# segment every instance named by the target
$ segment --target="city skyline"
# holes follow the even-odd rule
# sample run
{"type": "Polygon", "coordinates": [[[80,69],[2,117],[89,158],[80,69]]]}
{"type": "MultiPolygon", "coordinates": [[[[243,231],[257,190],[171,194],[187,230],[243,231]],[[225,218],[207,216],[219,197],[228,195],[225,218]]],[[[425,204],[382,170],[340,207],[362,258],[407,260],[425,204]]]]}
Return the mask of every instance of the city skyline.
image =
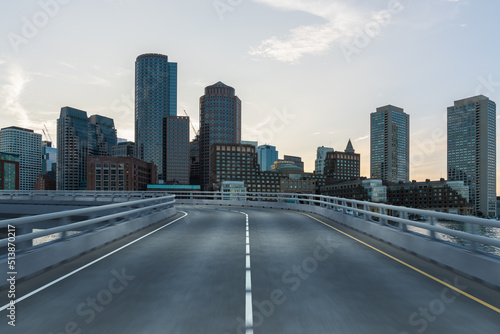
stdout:
{"type": "Polygon", "coordinates": [[[60,108],[67,105],[114,119],[119,137],[133,140],[134,84],[134,60],[138,55],[149,52],[166,54],[179,64],[179,113],[184,108],[197,126],[199,109],[198,100],[203,93],[203,88],[220,80],[236,89],[242,101],[242,139],[276,146],[281,154],[302,156],[307,171],[313,171],[317,147],[324,146],[342,149],[348,137],[361,155],[361,175],[369,176],[369,114],[381,105],[391,104],[399,106],[411,116],[410,139],[410,179],[438,179],[446,176],[446,109],[454,101],[481,93],[498,102],[500,68],[494,57],[496,47],[484,42],[493,37],[495,13],[500,5],[483,2],[447,1],[419,3],[400,1],[398,8],[388,8],[388,1],[360,1],[354,6],[345,1],[317,1],[310,5],[304,1],[259,1],[245,1],[225,11],[215,6],[216,2],[173,3],[143,2],[143,6],[153,5],[155,11],[146,10],[135,13],[138,20],[149,14],[153,18],[166,7],[169,19],[145,21],[144,27],[127,27],[117,13],[132,15],[133,4],[108,1],[68,2],[42,26],[28,38],[23,35],[23,28],[37,13],[45,11],[35,0],[21,4],[9,3],[2,17],[2,32],[5,37],[0,44],[0,93],[1,127],[18,126],[32,129],[39,134],[45,123],[53,136],[56,132],[55,124],[60,108]],[[386,18],[377,36],[370,38],[365,47],[353,43],[357,31],[380,21],[384,14],[386,18]],[[80,21],[81,14],[93,12],[98,4],[101,11],[93,27],[80,21]],[[166,39],[156,32],[175,28],[176,34],[166,39]],[[257,28],[248,23],[256,14],[263,19],[257,28]],[[13,48],[12,38],[15,34],[27,40],[13,48]],[[111,49],[105,46],[112,37],[116,38],[111,49]],[[484,53],[469,53],[480,46],[484,53]],[[218,38],[205,38],[206,34],[212,34],[218,38]],[[304,134],[299,142],[296,133],[304,134]]]}

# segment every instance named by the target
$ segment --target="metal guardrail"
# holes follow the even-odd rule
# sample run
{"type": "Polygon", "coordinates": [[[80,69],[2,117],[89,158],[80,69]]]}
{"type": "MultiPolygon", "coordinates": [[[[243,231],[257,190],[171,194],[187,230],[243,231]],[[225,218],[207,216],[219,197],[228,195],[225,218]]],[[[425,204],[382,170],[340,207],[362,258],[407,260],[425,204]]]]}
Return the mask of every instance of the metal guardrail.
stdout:
{"type": "Polygon", "coordinates": [[[210,192],[176,192],[176,199],[181,200],[200,200],[209,201],[232,200],[266,202],[289,203],[323,207],[341,213],[350,215],[385,226],[399,229],[405,232],[419,234],[436,241],[450,241],[438,236],[441,234],[466,241],[468,245],[463,245],[472,251],[477,252],[482,251],[480,244],[498,248],[497,252],[484,250],[485,253],[500,255],[500,221],[469,216],[465,216],[420,209],[347,199],[320,195],[304,194],[269,193],[232,193],[210,192]],[[498,238],[481,235],[481,231],[486,228],[497,229],[498,238]],[[462,227],[464,231],[456,230],[438,225],[446,222],[450,222],[462,227]],[[426,230],[425,234],[419,232],[415,229],[411,230],[410,227],[426,230]],[[420,221],[411,218],[418,217],[420,221]]]}
{"type": "MultiPolygon", "coordinates": [[[[114,225],[121,222],[118,220],[126,221],[133,218],[144,216],[156,211],[173,206],[175,202],[175,196],[163,193],[142,192],[127,193],[89,192],[0,192],[0,198],[7,195],[11,199],[23,199],[28,202],[34,199],[50,201],[56,198],[74,196],[79,198],[86,197],[96,199],[96,198],[114,200],[118,198],[123,199],[118,203],[96,206],[85,208],[32,216],[4,220],[0,221],[0,228],[8,228],[8,226],[14,226],[17,231],[22,230],[23,226],[36,224],[40,225],[46,222],[50,221],[57,226],[45,229],[40,231],[21,234],[17,234],[15,240],[17,244],[34,240],[34,239],[58,233],[62,233],[57,240],[65,240],[68,236],[68,232],[82,229],[88,227],[87,231],[91,231],[104,226],[114,225]],[[72,223],[68,222],[74,217],[87,217],[87,219],[72,223]]],[[[9,242],[9,238],[0,239],[0,247],[6,247],[9,242]]],[[[17,250],[26,250],[32,247],[23,247],[23,249],[17,248],[17,250]]]]}
{"type": "Polygon", "coordinates": [[[167,195],[165,192],[130,192],[116,191],[112,192],[110,191],[4,191],[0,191],[0,200],[37,201],[99,201],[108,202],[121,201],[133,199],[141,199],[158,197],[167,195]]]}
{"type": "MultiPolygon", "coordinates": [[[[466,242],[465,247],[475,252],[483,251],[481,245],[496,247],[500,251],[500,221],[412,208],[319,195],[305,194],[275,193],[201,192],[175,192],[175,198],[179,200],[200,201],[222,201],[227,200],[234,201],[299,204],[326,208],[337,212],[354,216],[361,219],[407,232],[422,235],[436,241],[450,241],[440,235],[459,239],[466,242]],[[499,237],[491,237],[480,234],[486,227],[496,231],[499,237]],[[463,230],[456,230],[441,226],[443,222],[450,222],[458,226],[463,230]],[[409,219],[416,216],[419,220],[409,219]],[[418,229],[424,230],[423,234],[418,229]]],[[[39,202],[62,201],[86,201],[116,202],[118,204],[103,205],[95,207],[21,218],[0,221],[0,228],[5,228],[8,224],[21,225],[45,220],[62,219],[67,219],[69,215],[93,215],[93,218],[80,222],[51,228],[46,230],[19,236],[16,240],[23,241],[56,233],[63,233],[62,239],[66,238],[64,234],[72,229],[95,225],[108,220],[112,222],[121,218],[125,220],[131,215],[140,214],[144,211],[157,209],[175,202],[173,194],[166,196],[166,192],[112,192],[90,191],[0,191],[0,200],[33,201],[39,202]],[[126,209],[126,211],[97,218],[99,210],[111,210],[113,209],[126,209]],[[148,203],[148,207],[141,207],[144,203],[148,203]],[[161,205],[159,201],[166,201],[161,205]]],[[[0,247],[7,245],[4,238],[0,243],[0,247]]]]}

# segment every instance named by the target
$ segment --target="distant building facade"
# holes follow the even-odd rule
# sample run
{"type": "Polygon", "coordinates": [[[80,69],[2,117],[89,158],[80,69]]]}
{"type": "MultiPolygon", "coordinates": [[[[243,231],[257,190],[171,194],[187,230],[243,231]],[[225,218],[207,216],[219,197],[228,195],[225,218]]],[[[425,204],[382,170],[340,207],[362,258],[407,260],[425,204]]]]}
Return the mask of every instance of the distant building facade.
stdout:
{"type": "Polygon", "coordinates": [[[332,148],[322,146],[317,148],[317,153],[315,163],[315,173],[318,174],[324,174],[325,162],[325,161],[327,157],[327,153],[332,152],[334,152],[334,149],[332,148]]]}
{"type": "Polygon", "coordinates": [[[247,198],[246,194],[247,190],[245,184],[245,182],[241,181],[223,181],[221,187],[220,191],[221,191],[222,200],[228,200],[245,201],[247,198]]]}
{"type": "Polygon", "coordinates": [[[321,195],[364,201],[385,203],[387,199],[387,187],[383,185],[382,180],[366,179],[356,179],[358,180],[346,181],[321,187],[321,195]]]}
{"type": "Polygon", "coordinates": [[[255,147],[256,149],[257,150],[258,150],[258,146],[259,146],[257,141],[241,141],[241,144],[246,145],[251,145],[255,147]]]}
{"type": "Polygon", "coordinates": [[[158,183],[156,167],[153,163],[149,163],[133,157],[92,156],[88,157],[87,176],[87,190],[108,191],[146,191],[148,184],[153,184],[158,183]]]}
{"type": "Polygon", "coordinates": [[[20,186],[20,170],[19,155],[5,152],[0,152],[0,190],[19,190],[20,186]]]}
{"type": "Polygon", "coordinates": [[[150,53],[137,56],[135,66],[135,134],[136,154],[137,158],[154,163],[157,168],[159,180],[164,180],[163,171],[163,156],[164,150],[163,141],[163,119],[168,116],[177,116],[177,63],[169,62],[168,56],[159,54],[150,53]]]}
{"type": "Polygon", "coordinates": [[[239,181],[244,182],[248,192],[279,192],[281,174],[273,172],[261,172],[257,160],[257,154],[253,145],[230,144],[213,144],[211,152],[211,160],[212,158],[210,177],[211,190],[220,190],[224,181],[239,181]]]}
{"type": "Polygon", "coordinates": [[[163,160],[163,174],[165,183],[183,184],[187,185],[190,181],[190,176],[189,159],[190,155],[189,148],[189,129],[190,125],[189,121],[189,117],[183,116],[168,116],[163,119],[163,130],[164,138],[163,142],[164,146],[163,160]]]}
{"type": "Polygon", "coordinates": [[[199,140],[199,136],[196,136],[194,140],[190,142],[189,149],[189,155],[190,163],[189,161],[190,179],[190,184],[193,185],[200,185],[200,163],[199,140]]]}
{"type": "Polygon", "coordinates": [[[52,142],[48,141],[43,141],[42,150],[42,173],[43,175],[48,174],[51,178],[56,179],[55,175],[55,171],[57,164],[57,148],[53,147],[52,146],[52,142]]]}
{"type": "Polygon", "coordinates": [[[327,179],[327,184],[329,184],[351,180],[355,180],[360,178],[360,154],[356,154],[350,139],[344,152],[333,151],[326,154],[324,173],[327,179]]]}
{"type": "Polygon", "coordinates": [[[376,112],[371,114],[370,121],[370,149],[371,153],[370,158],[371,179],[379,179],[390,182],[409,182],[409,150],[410,144],[409,137],[409,115],[405,113],[403,109],[390,105],[378,108],[376,112]]]}
{"type": "Polygon", "coordinates": [[[402,206],[412,208],[423,209],[463,215],[469,215],[473,213],[473,208],[469,201],[469,188],[465,186],[463,181],[446,181],[443,179],[437,181],[426,180],[425,182],[419,182],[413,181],[409,183],[398,183],[387,186],[387,202],[393,205],[402,206]]]}
{"type": "Polygon", "coordinates": [[[449,107],[447,111],[447,157],[448,179],[454,181],[463,181],[465,185],[469,187],[469,198],[477,215],[483,215],[495,218],[497,214],[496,207],[496,104],[487,97],[482,95],[455,101],[454,106],[449,107]]]}
{"type": "Polygon", "coordinates": [[[301,157],[296,156],[284,155],[284,156],[283,160],[287,161],[291,161],[292,162],[303,170],[304,170],[304,162],[303,162],[301,157]]]}
{"type": "Polygon", "coordinates": [[[120,157],[135,157],[135,144],[134,142],[122,141],[123,142],[119,142],[111,148],[111,156],[120,157]]]}
{"type": "Polygon", "coordinates": [[[19,156],[19,190],[34,190],[37,177],[42,173],[42,134],[35,134],[33,130],[12,126],[0,130],[0,152],[15,154],[19,156]]]}
{"type": "Polygon", "coordinates": [[[278,159],[278,151],[277,151],[275,146],[267,145],[260,145],[262,146],[258,146],[257,150],[258,154],[258,162],[260,166],[261,171],[270,171],[272,170],[272,166],[278,159]]]}
{"type": "Polygon", "coordinates": [[[117,144],[116,130],[112,119],[98,115],[94,115],[88,118],[86,112],[81,110],[69,107],[63,107],[57,122],[57,190],[83,190],[87,189],[87,158],[90,156],[105,156],[110,155],[112,147],[117,144]]]}
{"type": "Polygon", "coordinates": [[[235,94],[235,89],[220,82],[205,88],[205,94],[200,99],[200,132],[199,143],[200,165],[200,179],[203,191],[212,187],[210,179],[214,178],[209,174],[212,169],[210,163],[212,160],[210,155],[211,149],[214,144],[240,144],[241,140],[241,101],[235,94]]]}
{"type": "Polygon", "coordinates": [[[57,185],[56,180],[52,178],[47,174],[42,174],[38,176],[38,177],[35,184],[35,189],[33,190],[42,191],[52,191],[57,189],[57,185]]]}

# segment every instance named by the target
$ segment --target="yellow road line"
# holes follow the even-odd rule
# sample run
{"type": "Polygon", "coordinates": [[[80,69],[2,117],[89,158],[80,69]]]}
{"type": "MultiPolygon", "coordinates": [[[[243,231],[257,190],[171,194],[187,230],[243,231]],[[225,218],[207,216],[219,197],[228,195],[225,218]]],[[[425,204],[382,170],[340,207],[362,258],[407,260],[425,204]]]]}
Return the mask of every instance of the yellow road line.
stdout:
{"type": "Polygon", "coordinates": [[[465,296],[494,311],[500,314],[500,309],[468,293],[425,272],[385,252],[352,236],[310,215],[303,213],[297,212],[319,222],[324,225],[364,245],[393,260],[423,275],[465,296]]]}

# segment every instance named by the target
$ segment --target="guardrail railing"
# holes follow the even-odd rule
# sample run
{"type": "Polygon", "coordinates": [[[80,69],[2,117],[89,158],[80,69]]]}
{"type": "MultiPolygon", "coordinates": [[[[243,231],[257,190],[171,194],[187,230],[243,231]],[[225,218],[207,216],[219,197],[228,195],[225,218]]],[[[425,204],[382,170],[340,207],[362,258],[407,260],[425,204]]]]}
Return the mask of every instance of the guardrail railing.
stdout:
{"type": "Polygon", "coordinates": [[[121,201],[133,199],[139,199],[152,198],[166,195],[166,192],[142,192],[134,191],[132,192],[116,191],[41,191],[0,191],[0,200],[38,201],[109,201],[107,202],[121,201]]]}
{"type": "MultiPolygon", "coordinates": [[[[175,196],[164,193],[158,193],[146,192],[124,193],[82,192],[0,192],[0,198],[7,194],[12,199],[19,199],[24,198],[28,201],[34,198],[44,198],[48,201],[63,196],[71,197],[73,193],[75,197],[103,198],[112,199],[121,198],[127,200],[116,203],[85,208],[4,220],[0,220],[0,229],[10,229],[9,225],[15,227],[16,233],[15,242],[17,251],[25,251],[33,247],[33,240],[51,235],[58,234],[55,241],[65,240],[70,236],[70,232],[84,233],[108,226],[114,225],[164,209],[173,207],[175,200],[175,196]],[[45,223],[50,224],[52,227],[33,232],[33,228],[39,229],[45,223]]],[[[0,239],[0,248],[8,246],[9,238],[0,239]]]]}
{"type": "Polygon", "coordinates": [[[456,246],[465,247],[474,252],[482,252],[500,257],[500,221],[420,209],[410,208],[399,206],[319,195],[305,194],[269,193],[246,193],[230,192],[226,193],[216,192],[175,192],[178,201],[192,200],[217,201],[223,200],[286,203],[323,207],[341,213],[354,216],[361,219],[407,232],[427,237],[435,241],[447,242],[456,246]]]}

